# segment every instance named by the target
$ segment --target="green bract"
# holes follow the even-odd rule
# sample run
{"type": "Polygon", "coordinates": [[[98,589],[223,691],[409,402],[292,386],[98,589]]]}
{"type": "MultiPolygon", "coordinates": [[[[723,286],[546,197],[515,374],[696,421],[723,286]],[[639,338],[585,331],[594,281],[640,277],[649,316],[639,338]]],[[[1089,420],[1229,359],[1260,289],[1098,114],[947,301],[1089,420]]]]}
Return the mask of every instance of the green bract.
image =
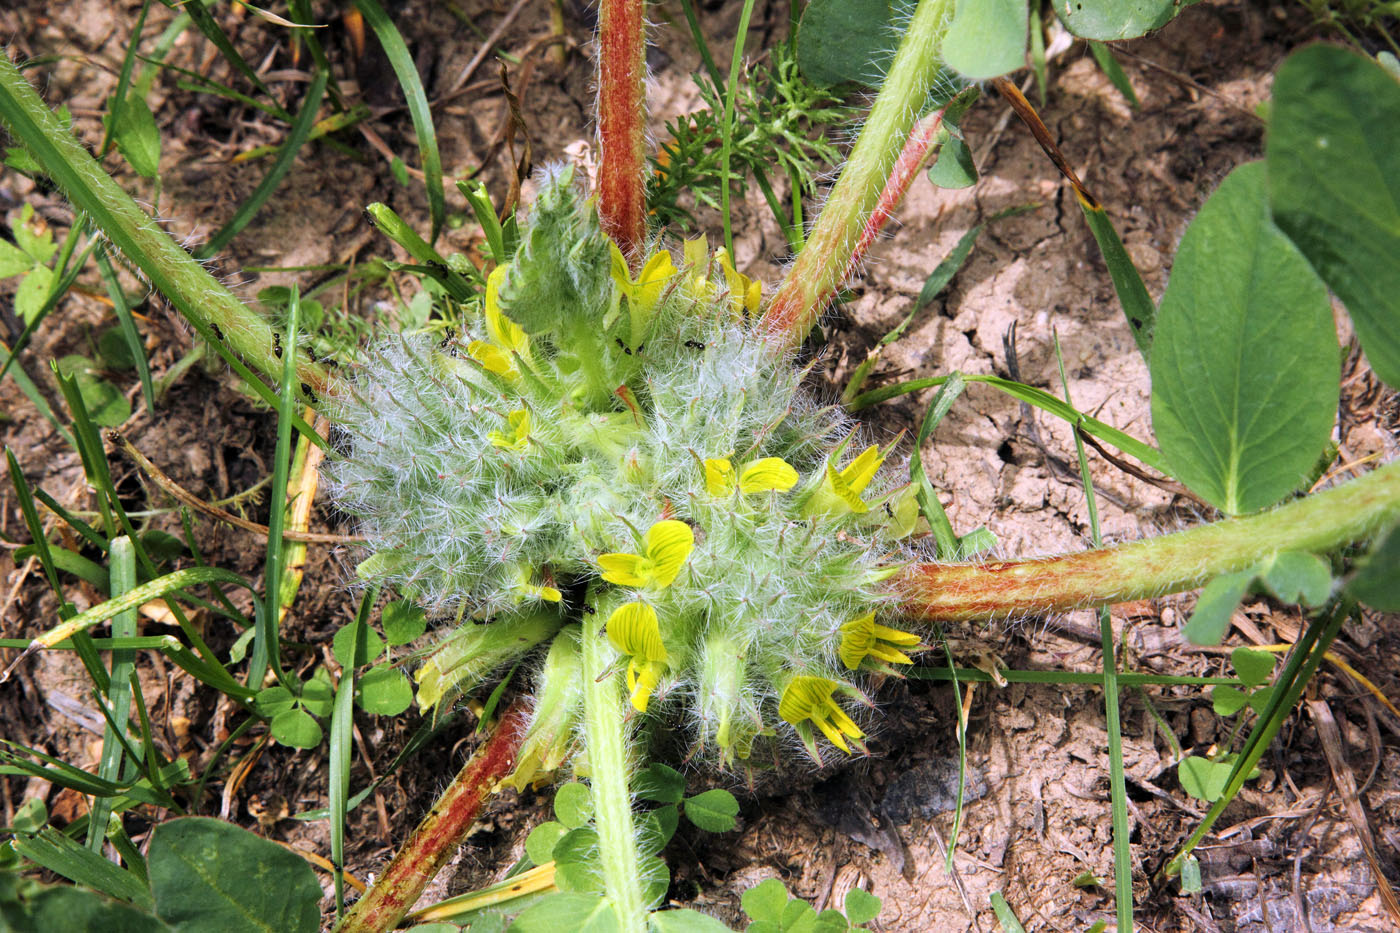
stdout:
{"type": "MultiPolygon", "coordinates": [[[[329,471],[341,506],[359,518],[372,552],[358,572],[367,581],[397,587],[438,616],[456,615],[460,623],[419,673],[419,704],[429,708],[479,685],[484,667],[498,668],[561,631],[573,640],[583,612],[616,621],[606,635],[636,711],[685,712],[694,740],[726,764],[748,756],[756,737],[793,732],[778,716],[779,698],[797,675],[841,683],[843,698],[862,696],[839,655],[844,625],[880,608],[891,596],[878,584],[908,552],[892,539],[891,480],[879,472],[882,452],[850,444],[854,427],[837,409],[819,406],[800,386],[803,373],[764,341],[734,308],[721,277],[699,267],[681,273],[656,255],[636,281],[614,263],[607,244],[565,170],[546,180],[513,262],[493,274],[476,331],[441,345],[416,337],[387,339],[371,349],[348,391],[329,403],[347,452],[329,471]],[[736,481],[718,476],[732,462],[736,481]]],[[[560,742],[578,716],[578,692],[542,683],[549,700],[536,710],[540,750],[528,760],[558,764],[560,742]]]]}

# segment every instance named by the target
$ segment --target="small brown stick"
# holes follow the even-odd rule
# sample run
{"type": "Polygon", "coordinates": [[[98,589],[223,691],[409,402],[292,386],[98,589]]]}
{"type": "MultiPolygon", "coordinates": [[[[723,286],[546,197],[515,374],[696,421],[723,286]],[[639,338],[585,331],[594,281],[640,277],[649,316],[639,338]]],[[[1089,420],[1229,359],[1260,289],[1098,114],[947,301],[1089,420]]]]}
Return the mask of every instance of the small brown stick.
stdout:
{"type": "Polygon", "coordinates": [[[382,933],[395,927],[468,834],[488,795],[493,791],[496,783],[513,769],[529,718],[526,702],[518,699],[504,712],[493,733],[464,766],[367,893],[356,904],[336,928],[336,933],[382,933]]]}
{"type": "Polygon", "coordinates": [[[1079,199],[1089,210],[1101,210],[1102,206],[1084,185],[1056,143],[1039,115],[1015,84],[1005,78],[993,79],[992,84],[1026,126],[1046,154],[1065,178],[1069,181],[1079,199]]]}
{"type": "MultiPolygon", "coordinates": [[[[108,440],[117,445],[165,492],[176,500],[205,515],[265,537],[271,532],[268,527],[242,518],[214,505],[205,502],[179,485],[142,454],[120,433],[111,430],[108,434],[108,440]]],[[[285,530],[283,536],[285,540],[305,543],[332,544],[362,543],[365,539],[359,536],[285,530]]]]}

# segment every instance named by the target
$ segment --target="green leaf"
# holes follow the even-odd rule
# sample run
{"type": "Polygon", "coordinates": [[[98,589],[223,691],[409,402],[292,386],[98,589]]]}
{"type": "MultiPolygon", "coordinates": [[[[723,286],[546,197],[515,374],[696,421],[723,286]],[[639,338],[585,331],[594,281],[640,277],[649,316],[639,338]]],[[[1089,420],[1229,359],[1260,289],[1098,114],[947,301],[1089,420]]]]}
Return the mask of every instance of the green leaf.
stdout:
{"type": "Polygon", "coordinates": [[[26,203],[22,208],[19,217],[11,223],[11,230],[18,248],[31,257],[35,264],[47,264],[54,256],[58,249],[51,230],[45,226],[32,224],[35,212],[32,204],[26,203]]]}
{"type": "Polygon", "coordinates": [[[1275,503],[1298,488],[1328,443],[1338,403],[1339,355],[1327,292],[1295,246],[1275,228],[1267,213],[1262,162],[1236,167],[1204,205],[1183,236],[1159,311],[1151,355],[1153,427],[1173,474],[1210,503],[1230,515],[1255,511],[1275,503]]]}
{"type": "Polygon", "coordinates": [[[279,713],[272,718],[270,726],[273,737],[283,744],[296,748],[314,748],[320,744],[323,731],[313,716],[298,706],[279,713]]]}
{"type": "Polygon", "coordinates": [[[813,84],[824,87],[846,83],[857,83],[873,86],[887,70],[895,52],[894,4],[887,0],[811,0],[803,13],[798,30],[796,48],[798,65],[804,77],[813,84]]]}
{"type": "Polygon", "coordinates": [[[1195,855],[1189,855],[1182,863],[1180,871],[1180,877],[1181,893],[1186,894],[1195,894],[1203,891],[1202,875],[1199,861],[1195,855]]]}
{"type": "Polygon", "coordinates": [[[989,80],[1024,67],[1028,35],[1028,0],[958,0],[955,14],[943,40],[942,55],[947,66],[967,77],[977,80],[989,80]]]}
{"type": "Polygon", "coordinates": [[[559,893],[545,898],[519,914],[509,929],[514,933],[609,933],[620,929],[613,905],[603,897],[591,894],[559,893]]]}
{"type": "Polygon", "coordinates": [[[1355,599],[1373,608],[1387,612],[1400,611],[1400,524],[1391,527],[1377,542],[1346,584],[1346,592],[1355,599]]]}
{"type": "Polygon", "coordinates": [[[851,928],[847,919],[841,912],[829,907],[817,914],[811,926],[812,933],[845,933],[851,928]]]}
{"type": "Polygon", "coordinates": [[[153,113],[142,97],[131,95],[120,109],[113,135],[118,149],[137,173],[146,178],[154,178],[159,171],[161,144],[158,128],[153,113]]]}
{"type": "Polygon", "coordinates": [[[186,554],[186,547],[183,541],[174,535],[157,529],[153,529],[142,533],[139,537],[149,557],[158,563],[172,561],[186,554]]]}
{"type": "Polygon", "coordinates": [[[685,816],[695,825],[704,831],[717,833],[730,831],[735,827],[739,806],[733,794],[721,788],[715,788],[685,799],[683,810],[685,816]]]}
{"type": "Polygon", "coordinates": [[[1210,645],[1219,644],[1228,629],[1232,615],[1255,576],[1254,570],[1222,575],[1213,579],[1202,589],[1191,617],[1183,628],[1182,634],[1194,645],[1210,645]]]}
{"type": "Polygon", "coordinates": [[[155,827],[148,857],[148,869],[157,915],[177,930],[198,933],[215,930],[264,931],[271,933],[314,933],[320,929],[319,903],[322,893],[313,870],[304,859],[239,827],[212,818],[178,818],[155,827]]]}
{"type": "Polygon", "coordinates": [[[360,677],[357,686],[357,697],[360,707],[367,712],[379,715],[398,715],[410,707],[413,701],[413,689],[401,670],[382,663],[370,669],[360,677]]]}
{"type": "Polygon", "coordinates": [[[581,782],[570,782],[563,785],[557,790],[553,805],[556,818],[565,826],[571,829],[575,829],[588,825],[593,819],[593,803],[590,788],[581,782]]]}
{"type": "Polygon", "coordinates": [[[323,666],[317,669],[312,677],[301,685],[301,703],[309,712],[318,717],[329,716],[333,710],[335,699],[335,691],[329,681],[329,674],[323,666]]]}
{"type": "Polygon", "coordinates": [[[1378,64],[1344,49],[1316,44],[1290,56],[1278,70],[1273,87],[1273,104],[1266,149],[1273,217],[1346,306],[1370,364],[1380,378],[1393,387],[1400,387],[1400,230],[1400,84],[1378,64]]]}
{"type": "Polygon", "coordinates": [[[880,898],[858,887],[849,890],[845,896],[844,905],[844,912],[850,923],[858,925],[873,921],[878,917],[882,904],[880,898]]]}
{"type": "Polygon", "coordinates": [[[1296,551],[1284,551],[1277,554],[1259,574],[1261,582],[1276,597],[1284,602],[1297,603],[1312,607],[1320,606],[1330,597],[1332,589],[1331,564],[1314,554],[1296,551]]]}
{"type": "Polygon", "coordinates": [[[554,860],[554,849],[558,842],[569,830],[563,824],[556,821],[548,821],[535,827],[528,835],[526,841],[526,853],[535,865],[543,865],[554,860]]]}
{"type": "Polygon", "coordinates": [[[397,600],[387,604],[382,612],[381,623],[384,635],[389,645],[398,646],[410,643],[422,635],[426,629],[427,621],[423,610],[411,602],[401,600],[397,600]]]}
{"type": "Polygon", "coordinates": [[[21,282],[14,299],[14,311],[26,325],[32,324],[42,310],[53,284],[54,272],[49,267],[35,264],[21,282]]]}
{"type": "Polygon", "coordinates": [[[990,894],[989,899],[995,915],[1004,933],[1025,933],[1024,928],[1000,891],[995,891],[990,894]]]}
{"type": "Polygon", "coordinates": [[[1262,716],[1266,714],[1270,702],[1275,688],[1273,687],[1261,687],[1250,694],[1248,698],[1248,705],[1257,715],[1262,716]]]}
{"type": "Polygon", "coordinates": [[[109,900],[93,892],[67,886],[44,887],[31,894],[21,893],[17,899],[0,898],[0,929],[20,931],[63,931],[67,933],[169,933],[170,928],[153,916],[121,903],[109,900]]]}
{"type": "Polygon", "coordinates": [[[928,180],[938,187],[948,189],[959,189],[969,187],[978,181],[978,173],[969,148],[960,135],[949,134],[941,146],[934,164],[927,171],[928,180]]]}
{"type": "Polygon", "coordinates": [[[741,909],[751,920],[778,923],[789,900],[789,895],[785,886],[779,879],[770,878],[747,890],[741,895],[741,909]]]}
{"type": "Polygon", "coordinates": [[[669,889],[671,879],[669,869],[665,862],[657,854],[640,857],[638,863],[639,874],[642,881],[642,898],[645,903],[660,903],[665,897],[669,889]]]}
{"type": "Polygon", "coordinates": [[[337,631],[332,640],[332,649],[333,655],[342,668],[352,669],[371,663],[381,655],[385,648],[385,643],[378,633],[363,622],[357,620],[346,625],[337,631]],[[358,651],[356,650],[357,634],[363,628],[364,635],[358,651]]]}
{"type": "Polygon", "coordinates": [[[290,689],[281,685],[275,685],[259,691],[254,700],[255,706],[259,712],[268,717],[274,717],[293,708],[296,704],[296,698],[290,689]]]}
{"type": "Polygon", "coordinates": [[[554,855],[556,866],[556,884],[561,890],[579,893],[601,893],[604,889],[598,862],[598,834],[591,826],[570,830],[561,837],[554,847],[554,855]]]}
{"type": "Polygon", "coordinates": [[[35,265],[35,261],[21,249],[5,240],[0,239],[0,279],[7,278],[24,273],[35,265]]]}
{"type": "Polygon", "coordinates": [[[1230,763],[1222,761],[1213,761],[1197,756],[1191,756],[1182,760],[1178,766],[1178,780],[1183,790],[1192,797],[1212,803],[1220,799],[1228,782],[1232,767],[1230,763]]]}
{"type": "Polygon", "coordinates": [[[124,423],[132,415],[132,407],[125,395],[110,382],[89,374],[80,374],[74,379],[92,423],[99,427],[116,427],[124,423]]]}
{"type": "Polygon", "coordinates": [[[678,803],[683,799],[685,787],[685,777],[676,770],[658,762],[652,762],[639,773],[634,782],[634,794],[641,799],[661,803],[678,803]]]}
{"type": "Polygon", "coordinates": [[[717,919],[691,909],[658,911],[650,914],[648,919],[653,933],[729,933],[729,928],[717,919]]]}
{"type": "Polygon", "coordinates": [[[1121,307],[1126,317],[1137,345],[1145,359],[1149,357],[1158,313],[1135,266],[1105,209],[1102,205],[1094,207],[1081,200],[1080,207],[1103,257],[1121,307]]]}
{"type": "Polygon", "coordinates": [[[1085,38],[1111,41],[1138,37],[1163,26],[1188,6],[1200,0],[1076,0],[1072,3],[1054,5],[1056,12],[1069,30],[1076,35],[1085,38]]]}
{"type": "Polygon", "coordinates": [[[1248,686],[1255,687],[1265,684],[1272,675],[1277,660],[1272,653],[1242,646],[1234,649],[1231,654],[1231,663],[1240,680],[1248,686]]]}
{"type": "Polygon", "coordinates": [[[1234,715],[1246,706],[1248,699],[1248,695],[1237,688],[1226,685],[1218,685],[1212,688],[1212,703],[1214,712],[1219,716],[1226,717],[1234,715]]]}

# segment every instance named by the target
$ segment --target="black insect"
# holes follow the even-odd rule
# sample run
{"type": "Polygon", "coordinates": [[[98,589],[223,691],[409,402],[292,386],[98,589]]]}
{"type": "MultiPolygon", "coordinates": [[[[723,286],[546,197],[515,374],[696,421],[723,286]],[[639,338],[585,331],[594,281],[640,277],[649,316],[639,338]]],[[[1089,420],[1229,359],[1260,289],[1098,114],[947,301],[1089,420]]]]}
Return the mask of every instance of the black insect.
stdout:
{"type": "Polygon", "coordinates": [[[273,333],[274,353],[279,360],[283,357],[283,348],[281,342],[280,333],[274,331],[273,333]]]}
{"type": "Polygon", "coordinates": [[[302,391],[307,398],[313,405],[318,403],[318,399],[311,386],[307,383],[303,382],[301,386],[302,391]]]}
{"type": "Polygon", "coordinates": [[[625,354],[631,356],[633,352],[623,341],[619,336],[615,340],[618,346],[622,349],[625,354]]]}
{"type": "Polygon", "coordinates": [[[220,327],[215,323],[211,323],[211,328],[216,338],[220,341],[224,341],[224,335],[220,327]]]}
{"type": "Polygon", "coordinates": [[[685,347],[696,350],[703,350],[707,347],[705,343],[691,339],[684,342],[685,347]]]}
{"type": "Polygon", "coordinates": [[[597,611],[590,605],[586,603],[581,606],[584,612],[589,615],[594,615],[597,611]]]}

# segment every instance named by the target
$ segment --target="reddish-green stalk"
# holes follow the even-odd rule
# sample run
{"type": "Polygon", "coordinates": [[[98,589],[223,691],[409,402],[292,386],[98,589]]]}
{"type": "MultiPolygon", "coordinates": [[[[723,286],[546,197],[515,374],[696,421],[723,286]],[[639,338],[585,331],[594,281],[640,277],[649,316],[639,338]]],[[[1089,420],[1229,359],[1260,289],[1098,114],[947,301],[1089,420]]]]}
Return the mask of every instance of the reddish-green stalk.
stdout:
{"type": "Polygon", "coordinates": [[[776,345],[798,345],[812,327],[825,304],[836,294],[857,256],[857,252],[908,141],[919,110],[933,86],[939,67],[938,48],[952,14],[953,0],[920,0],[866,123],[805,244],[776,293],[760,324],[776,345]]]}
{"type": "Polygon", "coordinates": [[[356,904],[337,927],[337,933],[378,933],[393,929],[416,902],[425,888],[468,834],[486,798],[493,792],[495,785],[513,769],[530,718],[525,702],[518,700],[505,711],[491,735],[455,777],[376,882],[356,904]]]}
{"type": "Polygon", "coordinates": [[[645,172],[645,65],[644,0],[602,0],[599,10],[598,127],[600,153],[597,184],[599,218],[604,231],[617,243],[635,271],[639,267],[646,238],[645,172]]]}
{"type": "Polygon", "coordinates": [[[879,237],[906,195],[911,184],[925,166],[938,138],[946,107],[922,117],[911,131],[897,159],[872,213],[865,223],[844,274],[841,279],[848,282],[860,266],[874,241],[879,237]]]}
{"type": "Polygon", "coordinates": [[[1194,588],[1220,574],[1245,570],[1286,549],[1322,553],[1365,539],[1400,516],[1400,464],[1399,460],[1342,485],[1298,499],[1265,513],[1206,525],[1156,538],[1056,557],[968,564],[927,564],[914,567],[896,579],[907,614],[929,620],[948,621],[995,618],[1096,607],[1194,588]]]}

